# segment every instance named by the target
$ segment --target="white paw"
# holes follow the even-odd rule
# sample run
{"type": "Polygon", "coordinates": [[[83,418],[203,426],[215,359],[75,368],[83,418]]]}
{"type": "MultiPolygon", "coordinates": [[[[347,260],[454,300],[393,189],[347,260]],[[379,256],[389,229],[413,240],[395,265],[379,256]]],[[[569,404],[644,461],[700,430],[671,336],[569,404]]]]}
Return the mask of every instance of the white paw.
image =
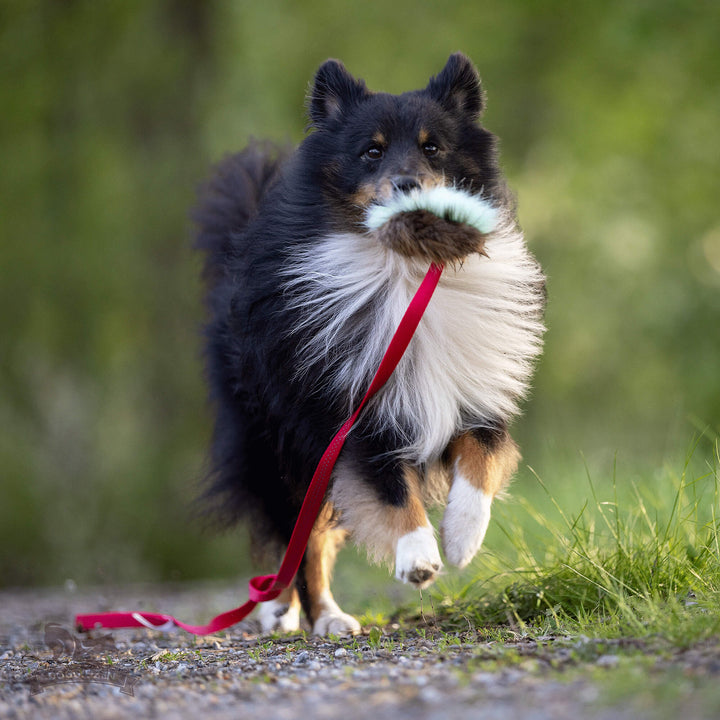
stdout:
{"type": "Polygon", "coordinates": [[[424,588],[432,583],[442,567],[442,562],[432,526],[427,525],[404,535],[398,540],[396,548],[395,573],[396,578],[406,583],[411,583],[419,588],[424,588]]]}
{"type": "Polygon", "coordinates": [[[443,549],[448,562],[462,569],[471,561],[481,547],[489,523],[492,497],[474,487],[459,474],[453,481],[442,523],[441,533],[443,549]]]}
{"type": "Polygon", "coordinates": [[[349,635],[354,635],[360,633],[361,629],[360,623],[352,616],[344,612],[333,602],[330,606],[326,607],[317,618],[313,626],[313,634],[318,635],[334,635],[338,636],[349,635]]]}
{"type": "Polygon", "coordinates": [[[277,632],[284,633],[299,631],[300,623],[300,606],[281,602],[277,600],[272,600],[260,604],[257,611],[263,634],[277,632]]]}

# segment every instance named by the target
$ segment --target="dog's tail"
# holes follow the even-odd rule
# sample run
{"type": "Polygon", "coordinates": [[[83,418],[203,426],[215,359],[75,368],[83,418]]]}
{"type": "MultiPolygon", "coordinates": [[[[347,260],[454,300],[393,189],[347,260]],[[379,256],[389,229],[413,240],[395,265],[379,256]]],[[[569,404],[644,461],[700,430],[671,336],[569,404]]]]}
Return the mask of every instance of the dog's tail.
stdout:
{"type": "Polygon", "coordinates": [[[199,228],[195,247],[206,252],[203,276],[210,290],[215,287],[228,266],[227,261],[245,229],[257,212],[261,199],[277,178],[279,169],[291,152],[289,148],[276,146],[266,142],[251,141],[245,149],[224,159],[217,165],[211,178],[200,188],[198,204],[192,215],[199,228]]]}

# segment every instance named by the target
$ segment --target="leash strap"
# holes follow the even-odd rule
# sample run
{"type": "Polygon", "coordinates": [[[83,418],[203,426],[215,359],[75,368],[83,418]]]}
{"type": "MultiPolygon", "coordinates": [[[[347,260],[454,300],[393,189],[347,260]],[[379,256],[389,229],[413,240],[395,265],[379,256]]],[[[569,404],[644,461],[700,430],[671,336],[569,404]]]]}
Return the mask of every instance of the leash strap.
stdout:
{"type": "Polygon", "coordinates": [[[386,351],[367,392],[355,411],[339,430],[324,453],[315,471],[309,486],[284,557],[277,574],[253,577],[249,582],[249,600],[241,606],[216,616],[207,625],[188,625],[167,614],[141,612],[119,612],[80,614],[76,616],[76,626],[79,631],[86,631],[97,627],[114,628],[146,627],[151,629],[165,631],[177,626],[192,634],[205,635],[221,631],[241,621],[260,603],[275,599],[283,590],[289,586],[298,570],[327,489],[331,474],[348,434],[367,402],[388,380],[408,346],[436,288],[443,270],[443,265],[432,264],[406,311],[386,351]]]}

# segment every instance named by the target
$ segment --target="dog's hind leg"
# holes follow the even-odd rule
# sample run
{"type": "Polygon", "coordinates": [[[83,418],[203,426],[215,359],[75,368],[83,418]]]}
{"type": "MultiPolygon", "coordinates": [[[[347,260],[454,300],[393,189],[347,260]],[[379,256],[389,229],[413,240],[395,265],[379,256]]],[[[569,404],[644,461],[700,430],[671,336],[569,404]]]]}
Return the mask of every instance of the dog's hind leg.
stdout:
{"type": "Polygon", "coordinates": [[[315,635],[337,635],[358,634],[361,629],[359,622],[352,616],[342,611],[334,599],[330,589],[330,582],[337,553],[347,537],[347,531],[337,527],[332,506],[326,503],[322,508],[314,526],[296,582],[304,610],[315,635]]]}
{"type": "Polygon", "coordinates": [[[494,497],[505,486],[516,469],[520,456],[516,445],[505,429],[483,429],[468,432],[455,439],[448,448],[449,468],[452,478],[447,504],[442,523],[442,544],[447,561],[461,568],[470,562],[481,546],[489,523],[491,504],[494,497]]]}

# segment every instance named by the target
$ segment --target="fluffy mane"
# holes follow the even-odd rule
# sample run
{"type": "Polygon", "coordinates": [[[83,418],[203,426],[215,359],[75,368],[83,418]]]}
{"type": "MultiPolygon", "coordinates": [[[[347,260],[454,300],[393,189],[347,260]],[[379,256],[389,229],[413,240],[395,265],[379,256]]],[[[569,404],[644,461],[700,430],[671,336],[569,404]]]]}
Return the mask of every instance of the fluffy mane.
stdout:
{"type": "MultiPolygon", "coordinates": [[[[476,207],[488,212],[482,226],[494,216],[496,228],[488,234],[483,252],[469,256],[459,267],[447,267],[411,345],[388,383],[367,409],[379,427],[392,427],[406,439],[400,454],[421,464],[437,456],[468,417],[474,426],[510,420],[518,411],[518,401],[526,394],[534,360],[540,354],[542,339],[543,276],[511,218],[480,200],[476,207]]],[[[298,253],[286,271],[285,293],[291,307],[300,310],[302,319],[294,331],[304,338],[296,353],[296,375],[314,377],[318,387],[323,386],[350,402],[345,410],[352,413],[427,267],[426,261],[404,257],[381,245],[372,233],[328,235],[307,251],[298,253]]],[[[445,197],[456,198],[457,190],[445,197]]],[[[399,202],[419,202],[419,198],[399,202]]]]}

